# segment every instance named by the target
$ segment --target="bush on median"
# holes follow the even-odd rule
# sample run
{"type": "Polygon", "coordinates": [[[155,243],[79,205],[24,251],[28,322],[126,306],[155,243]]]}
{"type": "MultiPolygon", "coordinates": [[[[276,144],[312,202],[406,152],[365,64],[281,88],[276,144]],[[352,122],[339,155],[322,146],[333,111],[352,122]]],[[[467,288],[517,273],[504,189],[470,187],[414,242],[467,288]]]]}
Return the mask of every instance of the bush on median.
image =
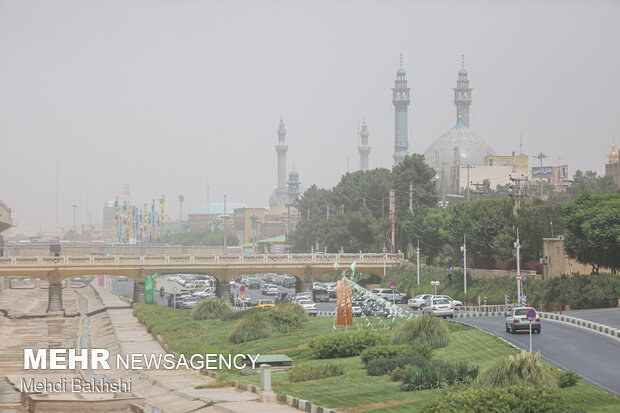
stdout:
{"type": "Polygon", "coordinates": [[[527,413],[532,412],[541,413],[562,412],[565,408],[565,402],[559,392],[546,386],[517,385],[503,388],[487,388],[483,389],[471,388],[461,391],[448,392],[432,400],[423,406],[421,411],[432,413],[455,412],[476,412],[495,413],[514,412],[527,413]]]}
{"type": "Polygon", "coordinates": [[[451,386],[458,383],[470,383],[478,376],[478,366],[471,366],[465,362],[454,363],[436,362],[420,367],[414,365],[406,369],[404,373],[403,384],[401,388],[402,391],[409,391],[431,389],[441,388],[451,386]]]}
{"type": "Polygon", "coordinates": [[[415,352],[412,352],[398,357],[390,358],[379,358],[370,360],[366,367],[367,374],[373,376],[378,376],[387,374],[396,369],[404,369],[409,366],[425,367],[430,362],[420,354],[415,352]]]}
{"type": "Polygon", "coordinates": [[[202,301],[195,306],[191,311],[191,317],[195,320],[202,320],[211,319],[222,318],[233,312],[232,311],[224,299],[220,299],[208,299],[202,301]]]}
{"type": "Polygon", "coordinates": [[[344,372],[343,366],[329,363],[325,363],[320,365],[312,365],[296,367],[288,370],[288,377],[290,382],[302,382],[312,380],[317,380],[342,375],[344,372]]]}
{"type": "Polygon", "coordinates": [[[432,352],[432,349],[424,343],[419,342],[412,345],[408,344],[397,345],[393,344],[372,346],[364,350],[361,354],[360,359],[365,364],[374,359],[384,358],[389,359],[401,356],[410,353],[419,353],[424,358],[430,360],[432,352]]]}
{"type": "Polygon", "coordinates": [[[309,345],[310,350],[313,357],[320,359],[344,357],[349,357],[358,355],[364,350],[369,347],[386,342],[387,338],[383,335],[379,333],[371,331],[342,331],[338,332],[330,333],[318,337],[312,340],[309,345]]]}
{"type": "Polygon", "coordinates": [[[428,315],[424,315],[412,319],[403,321],[395,330],[393,340],[395,344],[412,344],[415,342],[420,342],[426,344],[434,349],[442,348],[448,346],[450,342],[449,331],[445,324],[441,319],[428,315]]]}
{"type": "Polygon", "coordinates": [[[524,350],[515,357],[511,355],[507,358],[503,358],[496,361],[480,374],[475,384],[481,387],[505,387],[515,385],[522,385],[528,383],[534,385],[545,385],[554,388],[559,388],[558,383],[557,376],[541,362],[539,352],[533,355],[524,350]]]}
{"type": "Polygon", "coordinates": [[[274,331],[274,327],[269,318],[265,312],[261,312],[250,315],[239,321],[237,323],[231,332],[228,338],[229,342],[236,344],[243,343],[254,340],[267,337],[274,331]]]}

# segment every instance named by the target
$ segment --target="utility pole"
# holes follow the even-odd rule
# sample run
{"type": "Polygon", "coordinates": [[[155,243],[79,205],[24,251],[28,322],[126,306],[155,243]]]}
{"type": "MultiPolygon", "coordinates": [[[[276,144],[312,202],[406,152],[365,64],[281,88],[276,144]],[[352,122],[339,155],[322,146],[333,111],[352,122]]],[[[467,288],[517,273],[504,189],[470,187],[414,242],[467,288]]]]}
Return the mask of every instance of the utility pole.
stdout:
{"type": "Polygon", "coordinates": [[[344,204],[341,204],[341,214],[344,215],[344,204]]]}
{"type": "MultiPolygon", "coordinates": [[[[517,227],[517,239],[514,245],[516,249],[517,267],[517,275],[520,275],[520,248],[519,235],[519,231],[517,227]]],[[[517,278],[517,303],[521,304],[521,280],[517,278]]]]}
{"type": "Polygon", "coordinates": [[[420,255],[419,240],[419,236],[417,239],[417,247],[416,251],[417,263],[417,284],[419,287],[420,283],[420,255]]]}
{"type": "Polygon", "coordinates": [[[181,228],[182,218],[183,216],[182,211],[182,207],[184,200],[184,196],[179,194],[178,199],[180,203],[180,214],[179,227],[179,231],[181,228]]]}
{"type": "Polygon", "coordinates": [[[471,186],[472,185],[476,187],[476,190],[473,192],[477,195],[477,199],[480,199],[480,194],[484,193],[486,192],[479,189],[482,187],[484,187],[484,183],[480,183],[480,182],[475,183],[471,182],[471,186]]]}
{"type": "Polygon", "coordinates": [[[470,166],[471,165],[467,164],[467,198],[466,198],[469,203],[470,200],[470,166]]]}
{"type": "Polygon", "coordinates": [[[538,158],[540,161],[540,168],[541,166],[540,175],[540,197],[542,200],[543,196],[543,159],[546,158],[547,158],[547,156],[541,152],[534,158],[538,158]]]}
{"type": "Polygon", "coordinates": [[[512,188],[515,190],[516,194],[511,194],[511,196],[515,198],[514,215],[518,217],[518,211],[520,208],[520,198],[522,197],[521,190],[521,182],[526,181],[526,179],[524,178],[514,178],[511,176],[510,178],[511,182],[515,182],[512,184],[512,188]]]}
{"type": "Polygon", "coordinates": [[[384,220],[385,205],[385,196],[383,196],[382,199],[382,223],[384,220]]]}
{"type": "Polygon", "coordinates": [[[58,232],[59,228],[59,168],[57,165],[56,172],[56,229],[58,232]]]}
{"type": "Polygon", "coordinates": [[[461,245],[461,250],[463,253],[463,258],[464,278],[464,294],[468,293],[467,292],[467,255],[466,250],[466,236],[464,233],[464,242],[462,246],[461,245]]]}
{"type": "Polygon", "coordinates": [[[224,213],[223,217],[224,221],[224,255],[227,255],[227,217],[228,219],[226,204],[226,200],[227,196],[228,195],[224,194],[224,213]]]}
{"type": "Polygon", "coordinates": [[[413,182],[410,182],[409,187],[409,210],[413,212],[413,182]]]}
{"type": "Polygon", "coordinates": [[[391,189],[389,193],[389,206],[391,221],[391,252],[394,253],[395,249],[395,225],[396,221],[395,206],[395,190],[391,189]]]}
{"type": "Polygon", "coordinates": [[[77,205],[72,205],[73,211],[73,235],[75,240],[75,235],[77,234],[76,221],[76,211],[77,205]]]}
{"type": "Polygon", "coordinates": [[[329,202],[326,207],[326,219],[329,220],[330,218],[330,209],[329,202]]]}

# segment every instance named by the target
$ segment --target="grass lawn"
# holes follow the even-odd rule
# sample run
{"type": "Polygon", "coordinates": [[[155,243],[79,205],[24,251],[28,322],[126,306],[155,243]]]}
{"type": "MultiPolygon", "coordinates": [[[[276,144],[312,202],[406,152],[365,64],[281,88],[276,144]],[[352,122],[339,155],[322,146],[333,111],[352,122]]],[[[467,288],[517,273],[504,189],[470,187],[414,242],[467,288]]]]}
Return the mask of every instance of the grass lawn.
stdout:
{"type": "MultiPolygon", "coordinates": [[[[136,306],[136,314],[154,335],[160,335],[171,351],[188,355],[196,353],[237,353],[264,354],[283,353],[294,359],[294,366],[309,364],[322,364],[324,360],[311,359],[307,344],[315,337],[333,331],[333,319],[318,317],[309,319],[301,329],[288,332],[277,332],[263,339],[237,345],[229,344],[227,338],[236,321],[207,320],[198,322],[191,319],[187,311],[158,307],[136,306]]],[[[329,360],[344,367],[345,375],[326,379],[289,384],[286,371],[272,373],[272,387],[278,393],[292,395],[341,412],[418,412],[423,403],[440,394],[443,390],[431,390],[404,392],[400,391],[401,382],[390,382],[387,376],[367,376],[359,356],[329,360]]],[[[481,371],[497,359],[519,352],[498,338],[474,328],[457,323],[447,322],[450,333],[451,344],[445,348],[434,351],[433,358],[452,362],[463,361],[480,366],[481,371]]],[[[561,390],[571,409],[579,409],[590,412],[605,412],[620,411],[620,399],[581,381],[577,386],[561,390]]],[[[242,376],[236,371],[224,371],[219,373],[243,383],[259,384],[259,375],[242,376]]],[[[385,323],[372,319],[374,329],[390,336],[392,327],[399,323],[385,323]]]]}

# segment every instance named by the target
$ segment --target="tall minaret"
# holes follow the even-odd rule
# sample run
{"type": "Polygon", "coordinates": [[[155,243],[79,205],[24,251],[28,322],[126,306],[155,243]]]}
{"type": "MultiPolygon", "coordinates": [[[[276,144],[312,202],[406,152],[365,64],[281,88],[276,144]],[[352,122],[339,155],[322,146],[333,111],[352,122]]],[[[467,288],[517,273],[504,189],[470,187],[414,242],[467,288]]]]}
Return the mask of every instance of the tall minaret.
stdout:
{"type": "Polygon", "coordinates": [[[468,73],[464,67],[464,54],[462,57],[462,67],[458,74],[457,86],[454,90],[454,102],[457,107],[457,117],[456,121],[457,125],[462,125],[469,128],[469,107],[472,101],[471,94],[472,89],[469,86],[469,81],[467,77],[468,73]]]}
{"type": "Polygon", "coordinates": [[[360,133],[361,140],[361,144],[359,145],[358,149],[360,156],[360,170],[365,171],[369,169],[369,154],[371,150],[370,146],[368,146],[368,140],[369,134],[366,121],[364,120],[362,123],[362,129],[360,133]]]}
{"type": "Polygon", "coordinates": [[[286,154],[288,146],[285,142],[286,130],[284,127],[284,122],[282,116],[279,123],[279,129],[277,130],[278,138],[278,143],[275,147],[278,155],[278,189],[286,189],[286,154]]]}
{"type": "Polygon", "coordinates": [[[407,114],[408,106],[410,102],[409,94],[410,88],[407,87],[407,81],[405,78],[406,73],[402,66],[402,52],[400,58],[400,66],[397,72],[397,78],[395,81],[395,87],[392,89],[393,93],[393,103],[395,107],[395,139],[394,154],[393,156],[395,164],[401,163],[407,154],[408,148],[408,135],[407,114]]]}

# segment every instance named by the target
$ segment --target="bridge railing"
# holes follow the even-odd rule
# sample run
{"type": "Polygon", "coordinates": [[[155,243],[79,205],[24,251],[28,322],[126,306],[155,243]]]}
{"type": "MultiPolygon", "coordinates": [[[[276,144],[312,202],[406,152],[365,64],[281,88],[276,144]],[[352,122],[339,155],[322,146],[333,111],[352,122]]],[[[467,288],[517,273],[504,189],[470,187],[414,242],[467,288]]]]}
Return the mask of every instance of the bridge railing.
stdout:
{"type": "Polygon", "coordinates": [[[77,266],[90,265],[163,265],[186,264],[239,264],[268,263],[272,264],[283,263],[305,264],[318,263],[329,263],[338,262],[342,264],[349,264],[353,262],[379,264],[379,263],[394,264],[404,259],[403,254],[383,254],[361,253],[325,254],[315,253],[313,254],[267,254],[245,255],[117,255],[105,256],[95,255],[65,256],[26,256],[0,257],[0,266],[34,266],[73,265],[77,266]]]}

